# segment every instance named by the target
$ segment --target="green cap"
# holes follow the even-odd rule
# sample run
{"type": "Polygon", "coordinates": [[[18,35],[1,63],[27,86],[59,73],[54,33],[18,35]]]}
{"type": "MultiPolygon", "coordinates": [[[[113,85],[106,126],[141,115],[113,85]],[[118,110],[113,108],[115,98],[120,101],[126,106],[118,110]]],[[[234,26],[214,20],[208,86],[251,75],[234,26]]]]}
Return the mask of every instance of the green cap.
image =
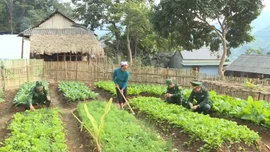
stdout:
{"type": "Polygon", "coordinates": [[[42,88],[43,87],[42,82],[43,81],[37,81],[36,84],[36,88],[42,88]]]}
{"type": "Polygon", "coordinates": [[[191,82],[190,82],[193,87],[200,86],[202,85],[202,83],[197,81],[193,81],[191,82]]]}
{"type": "Polygon", "coordinates": [[[167,79],[166,82],[167,85],[169,85],[173,83],[171,79],[167,79]]]}

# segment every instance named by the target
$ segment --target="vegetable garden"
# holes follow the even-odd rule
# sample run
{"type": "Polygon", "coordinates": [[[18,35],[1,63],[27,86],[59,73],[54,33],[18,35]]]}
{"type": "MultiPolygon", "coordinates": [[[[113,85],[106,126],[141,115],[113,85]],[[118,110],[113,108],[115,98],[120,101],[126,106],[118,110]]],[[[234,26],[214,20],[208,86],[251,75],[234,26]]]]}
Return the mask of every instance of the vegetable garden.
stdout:
{"type": "MultiPolygon", "coordinates": [[[[130,84],[128,90],[129,97],[129,102],[136,112],[135,116],[128,112],[128,110],[119,110],[117,103],[113,104],[109,99],[116,96],[116,92],[115,85],[110,81],[100,81],[93,84],[98,88],[91,88],[83,83],[77,82],[63,81],[53,84],[43,81],[44,87],[49,89],[52,100],[52,109],[43,108],[32,111],[11,111],[1,114],[1,117],[10,116],[1,124],[0,143],[0,151],[51,151],[56,152],[73,151],[80,152],[87,151],[124,152],[128,151],[133,152],[193,151],[270,151],[268,138],[270,125],[270,103],[263,101],[255,101],[250,97],[246,100],[236,98],[225,95],[219,95],[214,91],[210,91],[210,97],[213,103],[213,108],[210,115],[205,115],[193,112],[179,105],[168,104],[162,100],[166,89],[166,85],[138,84],[130,84]],[[62,106],[70,103],[70,107],[62,106]],[[178,134],[177,139],[172,134],[178,134]],[[151,123],[145,124],[149,119],[151,123]],[[180,136],[184,134],[186,138],[180,136]],[[177,131],[172,132],[173,128],[177,131]]],[[[18,107],[22,107],[27,100],[29,92],[36,83],[25,83],[9,98],[5,98],[6,102],[0,103],[0,110],[4,110],[5,103],[9,102],[14,105],[10,108],[18,107]]],[[[183,94],[187,98],[192,91],[188,89],[183,89],[183,94]]]]}

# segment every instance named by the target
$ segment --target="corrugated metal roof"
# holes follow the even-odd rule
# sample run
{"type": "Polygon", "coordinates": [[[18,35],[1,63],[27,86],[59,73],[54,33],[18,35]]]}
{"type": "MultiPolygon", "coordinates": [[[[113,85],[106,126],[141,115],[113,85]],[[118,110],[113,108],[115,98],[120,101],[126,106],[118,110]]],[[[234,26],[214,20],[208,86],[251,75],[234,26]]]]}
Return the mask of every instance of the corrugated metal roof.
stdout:
{"type": "Polygon", "coordinates": [[[73,27],[71,28],[56,29],[48,28],[49,29],[41,28],[33,28],[33,29],[31,28],[26,30],[19,34],[24,36],[39,35],[66,35],[83,34],[94,34],[93,32],[80,27],[73,27]]]}
{"type": "MultiPolygon", "coordinates": [[[[199,62],[193,61],[195,62],[183,62],[182,65],[185,66],[219,66],[220,62],[199,62]]],[[[225,66],[229,64],[228,62],[225,62],[224,65],[225,66]]]]}
{"type": "Polygon", "coordinates": [[[226,71],[231,71],[246,72],[264,74],[270,74],[270,55],[248,55],[244,54],[240,56],[229,65],[226,69],[226,71]]]}
{"type": "Polygon", "coordinates": [[[218,59],[218,55],[220,58],[222,53],[221,51],[215,52],[211,52],[210,49],[211,48],[205,47],[202,48],[198,50],[194,50],[190,51],[185,50],[181,51],[181,56],[182,54],[183,59],[218,59]]]}

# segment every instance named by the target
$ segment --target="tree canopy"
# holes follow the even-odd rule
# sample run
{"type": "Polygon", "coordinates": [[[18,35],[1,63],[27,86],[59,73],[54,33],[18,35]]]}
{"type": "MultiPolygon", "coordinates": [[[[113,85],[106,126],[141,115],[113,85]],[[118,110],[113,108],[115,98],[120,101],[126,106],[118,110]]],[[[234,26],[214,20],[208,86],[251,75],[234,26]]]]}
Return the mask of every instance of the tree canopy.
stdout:
{"type": "Polygon", "coordinates": [[[219,73],[223,79],[224,76],[223,65],[228,54],[231,48],[235,48],[244,43],[252,41],[254,39],[250,34],[251,28],[250,23],[259,16],[262,6],[262,0],[176,0],[162,0],[158,6],[154,7],[151,20],[156,31],[162,36],[166,38],[170,35],[177,43],[174,44],[182,47],[187,50],[198,49],[204,46],[209,46],[212,51],[218,51],[222,44],[223,53],[219,67],[219,73]]]}
{"type": "Polygon", "coordinates": [[[0,3],[0,32],[14,33],[18,33],[26,29],[35,25],[51,13],[56,9],[57,9],[68,16],[72,16],[72,10],[69,3],[61,3],[57,1],[59,0],[1,0],[0,3]]]}

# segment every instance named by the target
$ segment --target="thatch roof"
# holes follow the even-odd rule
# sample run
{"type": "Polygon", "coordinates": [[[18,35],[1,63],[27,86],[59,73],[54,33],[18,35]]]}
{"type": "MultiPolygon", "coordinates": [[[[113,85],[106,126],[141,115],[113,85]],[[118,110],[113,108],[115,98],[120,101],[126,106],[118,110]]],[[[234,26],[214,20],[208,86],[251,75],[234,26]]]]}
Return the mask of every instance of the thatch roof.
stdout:
{"type": "Polygon", "coordinates": [[[270,74],[270,55],[248,55],[244,54],[240,56],[229,65],[226,69],[226,71],[231,71],[244,72],[251,73],[266,74],[270,74]]]}
{"type": "Polygon", "coordinates": [[[30,52],[37,54],[43,54],[66,53],[79,53],[77,52],[83,53],[94,54],[98,56],[102,56],[105,54],[100,42],[97,39],[93,32],[89,30],[84,27],[79,26],[73,21],[61,13],[56,11],[44,20],[39,23],[39,24],[20,33],[18,36],[29,37],[30,41],[30,52]],[[39,25],[45,22],[54,16],[55,14],[59,14],[63,16],[64,20],[72,21],[72,25],[68,27],[62,28],[50,28],[52,27],[41,28],[39,25]]]}

